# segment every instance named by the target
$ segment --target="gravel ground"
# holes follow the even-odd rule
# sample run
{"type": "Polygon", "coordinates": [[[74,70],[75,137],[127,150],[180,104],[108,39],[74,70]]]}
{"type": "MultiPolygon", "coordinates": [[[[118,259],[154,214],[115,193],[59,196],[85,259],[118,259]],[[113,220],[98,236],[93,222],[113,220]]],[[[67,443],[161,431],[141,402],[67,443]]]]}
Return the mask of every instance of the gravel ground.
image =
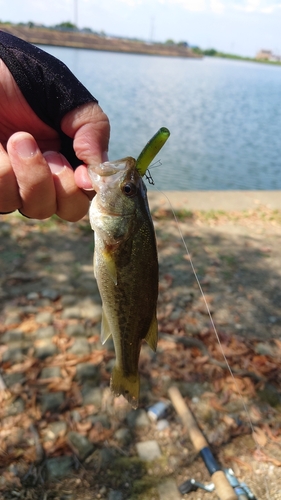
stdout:
{"type": "Polygon", "coordinates": [[[167,389],[175,384],[186,399],[216,456],[224,467],[232,467],[240,481],[245,481],[259,499],[281,499],[281,422],[280,361],[281,357],[280,272],[281,215],[279,211],[265,208],[237,212],[177,210],[177,216],[189,253],[185,251],[178,228],[169,211],[162,206],[153,209],[159,252],[160,274],[158,312],[160,339],[156,355],[144,344],[140,360],[141,388],[140,408],[135,411],[121,398],[113,398],[109,389],[109,377],[115,359],[112,342],[102,346],[99,339],[101,304],[92,269],[93,237],[87,219],[75,224],[65,223],[55,218],[38,223],[14,214],[1,217],[0,347],[2,386],[0,393],[0,469],[0,499],[76,499],[80,498],[161,500],[187,498],[196,500],[215,499],[217,494],[200,490],[181,497],[177,487],[191,476],[204,483],[211,482],[202,462],[194,451],[187,432],[169,403],[167,389]],[[235,383],[226,367],[190,264],[190,256],[203,289],[228,361],[235,374],[235,383]],[[156,422],[150,420],[147,409],[157,401],[167,402],[167,412],[156,422]],[[254,440],[249,422],[250,417],[254,430],[254,440]]]}

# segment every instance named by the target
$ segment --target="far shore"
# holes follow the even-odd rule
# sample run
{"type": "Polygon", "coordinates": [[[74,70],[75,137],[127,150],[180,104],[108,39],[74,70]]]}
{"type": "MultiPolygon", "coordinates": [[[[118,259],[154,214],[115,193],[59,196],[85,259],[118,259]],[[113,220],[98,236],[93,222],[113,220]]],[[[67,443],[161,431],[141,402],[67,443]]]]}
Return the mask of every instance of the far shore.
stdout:
{"type": "Polygon", "coordinates": [[[15,25],[8,23],[0,23],[0,29],[20,38],[30,43],[37,45],[47,45],[87,49],[102,51],[131,53],[136,54],[156,55],[170,57],[193,58],[200,59],[203,57],[195,53],[187,46],[163,44],[161,43],[149,43],[120,38],[116,38],[107,36],[102,36],[92,33],[86,33],[78,31],[66,30],[66,31],[48,28],[34,26],[30,27],[21,25],[15,25]]]}
{"type": "Polygon", "coordinates": [[[161,207],[165,209],[170,209],[172,204],[173,209],[177,210],[179,209],[205,211],[215,210],[228,211],[234,211],[253,210],[262,207],[272,210],[281,210],[281,190],[267,191],[260,190],[250,191],[167,191],[159,192],[148,190],[148,197],[151,210],[161,207]]]}

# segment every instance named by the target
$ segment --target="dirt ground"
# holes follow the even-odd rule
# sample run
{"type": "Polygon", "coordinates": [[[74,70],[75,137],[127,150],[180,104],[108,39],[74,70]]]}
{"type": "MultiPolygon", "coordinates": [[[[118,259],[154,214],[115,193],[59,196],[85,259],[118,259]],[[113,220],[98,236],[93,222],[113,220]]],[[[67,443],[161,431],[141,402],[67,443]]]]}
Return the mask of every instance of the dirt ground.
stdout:
{"type": "MultiPolygon", "coordinates": [[[[158,315],[160,336],[156,356],[144,345],[140,361],[141,387],[140,409],[134,412],[120,399],[113,399],[108,389],[114,354],[110,345],[101,346],[99,342],[100,301],[92,270],[93,236],[87,219],[75,224],[66,223],[54,218],[39,223],[14,214],[1,217],[0,234],[0,293],[1,373],[3,385],[0,394],[0,468],[0,499],[54,499],[69,500],[83,498],[153,500],[167,500],[160,485],[169,479],[178,486],[189,477],[209,484],[210,479],[202,461],[194,451],[187,432],[170,404],[161,424],[147,420],[147,409],[158,400],[168,401],[167,388],[175,384],[186,399],[218,460],[225,467],[231,467],[240,481],[246,482],[258,500],[281,500],[281,289],[280,284],[281,212],[262,208],[240,212],[209,212],[176,211],[179,227],[170,212],[156,207],[153,214],[158,243],[160,271],[158,315]],[[142,461],[137,452],[137,445],[149,441],[158,443],[161,453],[154,461],[142,461]],[[225,355],[234,375],[234,380],[228,370],[190,263],[190,257],[204,292],[225,355]],[[73,466],[57,476],[51,467],[61,458],[71,460],[73,466]],[[57,434],[53,427],[59,423],[61,429],[57,434]],[[179,229],[188,247],[186,252],[179,229]],[[58,399],[50,404],[50,395],[58,399]],[[73,442],[73,434],[80,442],[73,442]]],[[[199,490],[179,497],[194,500],[217,499],[216,494],[199,490]]]]}

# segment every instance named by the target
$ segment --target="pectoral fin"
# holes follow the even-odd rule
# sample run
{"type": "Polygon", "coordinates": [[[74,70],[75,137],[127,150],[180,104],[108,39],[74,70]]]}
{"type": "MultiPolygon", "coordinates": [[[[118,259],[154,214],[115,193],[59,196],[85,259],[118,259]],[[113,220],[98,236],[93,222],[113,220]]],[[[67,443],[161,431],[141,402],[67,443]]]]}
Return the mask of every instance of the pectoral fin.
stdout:
{"type": "Polygon", "coordinates": [[[147,334],[145,338],[145,340],[148,344],[150,348],[154,351],[156,351],[158,338],[158,326],[157,322],[156,315],[154,315],[152,320],[147,334]]]}
{"type": "Polygon", "coordinates": [[[102,313],[101,330],[101,341],[103,345],[107,340],[108,340],[111,335],[110,329],[106,314],[103,309],[102,313]]]}
{"type": "Polygon", "coordinates": [[[116,286],[117,284],[117,271],[115,262],[111,254],[108,250],[104,249],[102,253],[103,260],[109,274],[113,281],[116,286]]]}

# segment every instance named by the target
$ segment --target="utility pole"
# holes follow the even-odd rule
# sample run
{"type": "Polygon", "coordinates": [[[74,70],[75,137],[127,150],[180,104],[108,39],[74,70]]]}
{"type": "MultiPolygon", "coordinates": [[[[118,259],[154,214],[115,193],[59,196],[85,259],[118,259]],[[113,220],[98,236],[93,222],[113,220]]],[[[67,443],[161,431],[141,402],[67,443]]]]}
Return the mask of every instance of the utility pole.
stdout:
{"type": "Polygon", "coordinates": [[[78,29],[78,0],[74,0],[74,24],[78,29]]]}

